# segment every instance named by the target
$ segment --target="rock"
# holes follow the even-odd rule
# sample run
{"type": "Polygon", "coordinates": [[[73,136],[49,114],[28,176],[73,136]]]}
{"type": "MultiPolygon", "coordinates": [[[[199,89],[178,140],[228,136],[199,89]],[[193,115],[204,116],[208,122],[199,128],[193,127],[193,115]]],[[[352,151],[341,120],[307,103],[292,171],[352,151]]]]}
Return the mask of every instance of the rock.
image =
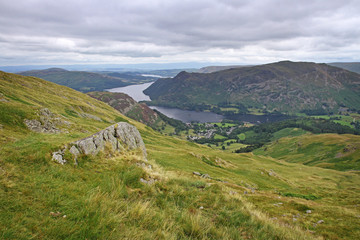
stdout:
{"type": "Polygon", "coordinates": [[[308,214],[311,214],[313,212],[310,210],[306,210],[307,215],[308,214]]]}
{"type": "MultiPolygon", "coordinates": [[[[89,155],[90,154],[95,155],[99,152],[105,149],[105,146],[108,142],[112,147],[112,151],[120,152],[126,149],[133,150],[137,148],[141,149],[145,162],[147,155],[145,145],[138,130],[134,126],[124,122],[120,122],[109,127],[90,136],[69,144],[73,146],[69,150],[76,160],[77,156],[81,154],[89,155]]],[[[53,153],[53,159],[59,163],[64,164],[63,159],[64,151],[61,150],[53,153]]],[[[151,169],[151,164],[149,168],[151,169]]]]}
{"type": "Polygon", "coordinates": [[[69,152],[70,150],[70,154],[71,152],[76,158],[79,154],[80,156],[80,151],[78,149],[74,144],[70,149],[69,152]]]}
{"type": "Polygon", "coordinates": [[[297,222],[297,218],[293,218],[294,223],[296,220],[297,222]]]}
{"type": "Polygon", "coordinates": [[[63,160],[63,153],[60,151],[56,152],[54,152],[52,157],[52,161],[53,160],[63,165],[67,162],[64,158],[63,160]]]}
{"type": "Polygon", "coordinates": [[[85,154],[86,155],[93,154],[94,156],[97,152],[97,149],[95,143],[94,144],[94,140],[91,136],[90,138],[86,138],[79,141],[75,143],[79,148],[81,152],[85,154]]]}
{"type": "Polygon", "coordinates": [[[202,210],[205,208],[202,206],[200,206],[199,209],[202,210]]]}
{"type": "Polygon", "coordinates": [[[209,174],[202,174],[201,177],[204,178],[211,178],[209,174]]]}
{"type": "MultiPolygon", "coordinates": [[[[63,131],[58,128],[58,126],[62,125],[69,125],[70,123],[66,121],[66,124],[64,122],[61,118],[52,113],[49,109],[45,108],[38,110],[38,112],[39,120],[35,119],[30,120],[25,118],[24,122],[25,124],[31,131],[43,133],[59,133],[63,131]]],[[[64,133],[68,130],[63,130],[64,133]]]]}
{"type": "Polygon", "coordinates": [[[193,172],[194,175],[200,176],[202,175],[198,172],[193,172]]]}
{"type": "Polygon", "coordinates": [[[151,184],[155,183],[155,179],[152,179],[152,178],[148,180],[146,180],[142,178],[140,178],[140,182],[144,183],[145,184],[151,185],[151,184]]]}
{"type": "Polygon", "coordinates": [[[317,224],[321,224],[324,223],[324,220],[319,220],[317,223],[317,224]]]}

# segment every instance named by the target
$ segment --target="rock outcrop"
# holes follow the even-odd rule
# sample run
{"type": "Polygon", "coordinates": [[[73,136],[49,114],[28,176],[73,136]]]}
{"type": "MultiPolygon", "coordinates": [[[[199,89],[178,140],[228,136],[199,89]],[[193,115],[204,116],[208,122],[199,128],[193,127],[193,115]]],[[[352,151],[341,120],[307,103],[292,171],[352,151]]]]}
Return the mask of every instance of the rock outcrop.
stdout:
{"type": "Polygon", "coordinates": [[[139,132],[136,127],[130,124],[123,122],[118,123],[110,126],[103,130],[88,137],[69,144],[69,146],[67,146],[62,150],[53,153],[53,160],[57,162],[62,164],[66,163],[68,159],[64,159],[65,152],[68,148],[75,160],[81,154],[89,155],[90,154],[95,155],[100,152],[104,150],[106,145],[110,145],[113,151],[121,152],[127,150],[133,150],[139,148],[143,153],[145,161],[147,156],[145,145],[143,141],[139,132]]]}
{"type": "Polygon", "coordinates": [[[43,133],[54,133],[67,132],[67,130],[62,129],[59,127],[66,125],[70,125],[70,122],[64,120],[60,117],[51,112],[49,109],[45,108],[41,109],[40,109],[37,115],[39,116],[39,120],[33,119],[32,120],[26,119],[24,121],[27,126],[31,131],[43,133]]]}

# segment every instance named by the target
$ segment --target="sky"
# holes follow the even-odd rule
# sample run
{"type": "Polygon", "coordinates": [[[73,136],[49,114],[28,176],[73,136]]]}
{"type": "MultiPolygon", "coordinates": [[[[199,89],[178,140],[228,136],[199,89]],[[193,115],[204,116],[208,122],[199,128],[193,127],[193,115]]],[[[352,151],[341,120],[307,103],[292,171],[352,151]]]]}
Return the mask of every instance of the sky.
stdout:
{"type": "Polygon", "coordinates": [[[7,66],[15,65],[66,64],[101,64],[207,62],[219,64],[256,64],[273,62],[283,60],[323,62],[353,62],[360,61],[360,1],[356,0],[196,0],[42,0],[0,0],[0,65],[7,66]]]}

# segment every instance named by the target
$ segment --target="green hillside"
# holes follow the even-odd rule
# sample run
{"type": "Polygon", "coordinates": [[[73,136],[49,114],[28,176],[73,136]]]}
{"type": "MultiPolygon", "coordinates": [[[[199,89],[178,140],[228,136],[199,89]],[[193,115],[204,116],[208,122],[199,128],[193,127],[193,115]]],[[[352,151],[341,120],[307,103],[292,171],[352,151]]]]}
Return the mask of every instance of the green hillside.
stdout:
{"type": "Polygon", "coordinates": [[[176,77],[158,80],[143,92],[151,97],[152,103],[162,105],[193,109],[199,108],[211,110],[214,106],[221,107],[236,107],[255,108],[270,112],[275,111],[294,113],[309,110],[316,110],[328,112],[336,111],[341,107],[347,107],[353,109],[360,109],[360,75],[349,71],[324,64],[318,64],[306,62],[296,62],[285,61],[276,63],[249,67],[235,68],[206,74],[181,72],[176,77]]]}
{"type": "Polygon", "coordinates": [[[103,91],[104,89],[108,89],[118,87],[126,86],[130,84],[127,80],[113,76],[109,76],[101,74],[82,71],[68,71],[63,69],[57,68],[49,68],[51,69],[39,70],[35,70],[18,73],[24,76],[31,76],[40,78],[62,85],[67,86],[74,89],[82,92],[97,91],[103,91]]]}
{"type": "Polygon", "coordinates": [[[0,72],[0,224],[0,239],[7,239],[355,239],[360,238],[360,211],[358,206],[360,194],[360,177],[357,172],[342,172],[278,160],[270,157],[251,154],[236,154],[228,153],[161,134],[142,124],[124,116],[108,105],[79,92],[36,78],[0,72]],[[94,156],[81,156],[78,160],[78,165],[70,164],[61,165],[51,161],[51,153],[66,144],[90,135],[118,121],[126,121],[136,126],[144,139],[148,154],[148,161],[144,160],[138,150],[117,154],[107,151],[94,156]],[[55,133],[40,133],[29,131],[24,122],[26,118],[43,120],[41,113],[51,111],[53,123],[59,131],[55,133]],[[141,178],[151,183],[140,182],[141,178]]]}
{"type": "Polygon", "coordinates": [[[281,160],[284,160],[288,162],[299,163],[306,165],[341,170],[353,170],[360,171],[360,136],[351,135],[325,134],[317,135],[307,134],[297,137],[287,138],[282,138],[260,149],[255,151],[256,154],[268,156],[281,160]]]}

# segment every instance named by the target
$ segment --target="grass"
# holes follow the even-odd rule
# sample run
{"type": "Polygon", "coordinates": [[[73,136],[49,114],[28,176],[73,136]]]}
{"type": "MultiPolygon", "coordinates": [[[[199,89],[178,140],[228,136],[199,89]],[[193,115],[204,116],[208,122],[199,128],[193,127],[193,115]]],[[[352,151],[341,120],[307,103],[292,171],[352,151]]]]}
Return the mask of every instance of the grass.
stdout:
{"type": "Polygon", "coordinates": [[[360,137],[354,135],[322,134],[318,135],[310,134],[306,134],[297,137],[281,138],[255,151],[256,154],[268,156],[290,162],[294,162],[312,166],[334,169],[342,171],[356,170],[360,170],[360,164],[359,160],[360,156],[358,149],[360,148],[360,137]]]}
{"type": "MultiPolygon", "coordinates": [[[[5,239],[324,239],[355,239],[360,237],[358,200],[360,196],[360,176],[355,172],[343,172],[283,161],[259,154],[234,154],[163,135],[142,124],[125,117],[106,105],[73,90],[35,79],[1,73],[0,90],[20,97],[34,106],[16,101],[2,103],[24,112],[24,118],[35,118],[37,109],[47,107],[53,112],[62,116],[66,115],[65,109],[75,109],[101,118],[106,121],[98,121],[82,117],[67,116],[69,133],[53,134],[32,133],[18,125],[1,123],[4,127],[0,131],[1,142],[0,149],[0,238],[5,239]],[[126,152],[109,157],[107,152],[78,159],[78,167],[72,164],[60,165],[51,161],[51,153],[65,144],[90,135],[109,125],[115,119],[124,119],[138,128],[145,142],[148,154],[148,162],[144,161],[138,151],[126,152]],[[152,185],[141,183],[139,178],[156,180],[152,185]],[[194,171],[211,176],[207,179],[194,175],[194,171]],[[153,169],[139,167],[142,163],[151,164],[153,169]],[[306,209],[312,209],[312,214],[305,214],[306,209]],[[324,220],[324,224],[313,225],[320,220],[324,220]],[[317,198],[311,199],[311,194],[317,198]]],[[[329,135],[323,135],[324,146],[332,150],[340,140],[349,143],[358,138],[351,135],[329,135]]],[[[313,135],[307,151],[317,151],[313,135]]],[[[296,138],[305,138],[309,135],[303,135],[296,138]]]]}

